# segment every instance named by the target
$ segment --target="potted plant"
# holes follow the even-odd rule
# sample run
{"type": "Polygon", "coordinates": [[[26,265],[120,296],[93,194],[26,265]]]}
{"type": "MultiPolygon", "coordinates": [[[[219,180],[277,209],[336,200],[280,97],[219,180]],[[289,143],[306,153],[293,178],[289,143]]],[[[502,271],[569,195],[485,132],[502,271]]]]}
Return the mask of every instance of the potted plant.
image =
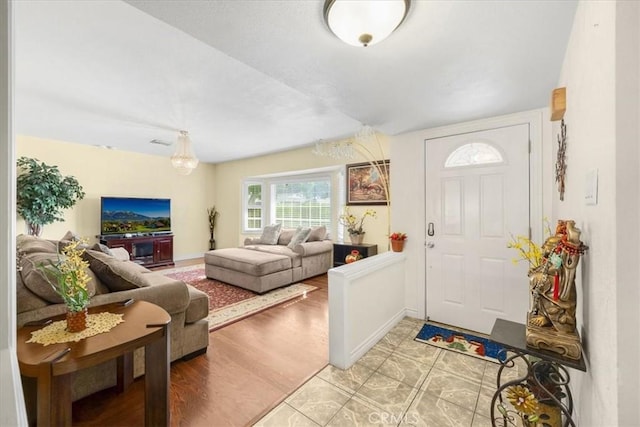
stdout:
{"type": "Polygon", "coordinates": [[[67,331],[72,332],[79,332],[87,328],[87,308],[90,299],[87,286],[90,279],[86,271],[89,266],[88,262],[84,261],[82,257],[85,249],[80,246],[86,243],[82,240],[76,240],[65,246],[61,251],[64,256],[58,258],[57,263],[50,260],[46,263],[38,265],[44,276],[57,294],[61,297],[65,304],[67,309],[67,331]],[[52,276],[55,280],[50,279],[52,276]]]}
{"type": "Polygon", "coordinates": [[[346,227],[350,237],[352,244],[361,244],[365,233],[363,229],[363,224],[365,219],[369,216],[376,218],[376,211],[371,209],[367,209],[364,213],[359,219],[354,215],[350,212],[348,207],[345,207],[344,212],[339,218],[340,223],[346,227]]]}
{"type": "Polygon", "coordinates": [[[403,250],[404,244],[407,237],[406,233],[397,232],[393,232],[389,237],[391,242],[392,251],[395,252],[402,252],[403,250]]]}
{"type": "Polygon", "coordinates": [[[36,159],[24,157],[20,157],[17,162],[18,169],[17,184],[17,213],[27,222],[27,232],[31,235],[40,236],[44,225],[59,221],[64,221],[62,214],[63,209],[67,209],[72,207],[85,196],[83,189],[75,177],[69,176],[62,176],[57,166],[50,166],[36,159]]]}

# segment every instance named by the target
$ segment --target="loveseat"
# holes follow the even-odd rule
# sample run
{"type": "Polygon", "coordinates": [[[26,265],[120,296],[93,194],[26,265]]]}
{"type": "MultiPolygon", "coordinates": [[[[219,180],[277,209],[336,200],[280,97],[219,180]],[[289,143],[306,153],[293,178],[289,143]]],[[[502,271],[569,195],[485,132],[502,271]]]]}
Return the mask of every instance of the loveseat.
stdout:
{"type": "Polygon", "coordinates": [[[207,277],[250,290],[257,293],[263,293],[273,289],[297,282],[310,277],[326,273],[332,266],[333,243],[328,238],[325,226],[291,229],[283,229],[277,224],[265,228],[260,237],[245,239],[244,246],[237,248],[228,248],[213,250],[205,253],[205,272],[207,277]]]}
{"type": "MultiPolygon", "coordinates": [[[[131,261],[120,259],[112,254],[108,248],[97,244],[91,249],[86,249],[82,257],[90,264],[86,271],[90,278],[87,288],[91,297],[89,306],[94,306],[123,301],[130,299],[148,301],[161,307],[171,315],[170,335],[170,361],[187,358],[206,352],[208,344],[208,295],[180,281],[149,270],[131,261]]],[[[21,327],[26,323],[40,320],[65,313],[66,307],[47,281],[38,267],[49,260],[56,262],[60,248],[67,244],[66,240],[56,241],[41,239],[32,236],[20,235],[17,239],[18,265],[17,280],[17,326],[21,327]]],[[[116,362],[112,361],[81,371],[75,375],[72,393],[73,401],[116,384],[116,362]]],[[[134,351],[134,377],[144,374],[144,348],[134,351]]]]}

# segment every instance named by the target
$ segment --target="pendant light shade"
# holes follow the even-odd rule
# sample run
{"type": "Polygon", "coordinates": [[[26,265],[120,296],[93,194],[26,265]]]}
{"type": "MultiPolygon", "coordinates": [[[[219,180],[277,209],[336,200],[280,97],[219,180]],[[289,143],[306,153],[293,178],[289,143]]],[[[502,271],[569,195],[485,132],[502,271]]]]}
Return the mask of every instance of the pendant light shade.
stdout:
{"type": "Polygon", "coordinates": [[[362,46],[366,47],[380,42],[386,38],[400,25],[407,15],[410,5],[410,0],[325,0],[324,17],[328,26],[335,35],[346,43],[355,46],[362,46]]]}
{"type": "Polygon", "coordinates": [[[177,142],[176,150],[171,159],[173,167],[182,175],[189,175],[198,165],[199,161],[193,153],[190,138],[187,131],[180,131],[177,142]]]}

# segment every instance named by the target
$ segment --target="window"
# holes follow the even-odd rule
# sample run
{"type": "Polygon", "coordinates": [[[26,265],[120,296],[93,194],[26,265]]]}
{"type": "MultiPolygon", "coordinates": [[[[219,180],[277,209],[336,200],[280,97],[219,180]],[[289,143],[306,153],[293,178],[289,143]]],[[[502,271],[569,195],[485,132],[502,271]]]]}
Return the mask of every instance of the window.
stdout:
{"type": "Polygon", "coordinates": [[[503,158],[499,150],[489,144],[481,142],[476,142],[463,145],[459,147],[450,154],[445,162],[445,168],[490,164],[503,163],[503,158]]]}
{"type": "Polygon", "coordinates": [[[274,210],[272,223],[280,223],[286,228],[301,226],[307,227],[324,225],[330,230],[331,218],[331,200],[330,195],[331,184],[330,177],[322,179],[291,181],[271,184],[271,190],[272,210],[274,210]]]}
{"type": "Polygon", "coordinates": [[[332,197],[331,192],[332,180],[330,175],[310,174],[273,176],[262,178],[254,178],[244,183],[244,232],[260,232],[265,224],[281,223],[283,227],[287,228],[319,226],[324,225],[330,231],[332,224],[332,197]]]}
{"type": "Polygon", "coordinates": [[[246,182],[244,186],[245,213],[244,224],[244,229],[247,231],[257,231],[263,229],[263,209],[262,205],[263,185],[261,182],[246,182]]]}

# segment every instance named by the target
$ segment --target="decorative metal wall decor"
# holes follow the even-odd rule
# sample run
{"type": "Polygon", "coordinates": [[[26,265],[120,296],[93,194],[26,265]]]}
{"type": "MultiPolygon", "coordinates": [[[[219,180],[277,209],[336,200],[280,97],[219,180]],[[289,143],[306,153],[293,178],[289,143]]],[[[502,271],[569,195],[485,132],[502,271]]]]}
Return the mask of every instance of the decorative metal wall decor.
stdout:
{"type": "Polygon", "coordinates": [[[565,155],[566,151],[566,126],[563,118],[561,124],[560,133],[557,138],[558,144],[557,155],[557,159],[555,167],[555,178],[558,185],[558,189],[560,196],[560,200],[563,201],[564,199],[565,183],[566,161],[565,155]]]}

